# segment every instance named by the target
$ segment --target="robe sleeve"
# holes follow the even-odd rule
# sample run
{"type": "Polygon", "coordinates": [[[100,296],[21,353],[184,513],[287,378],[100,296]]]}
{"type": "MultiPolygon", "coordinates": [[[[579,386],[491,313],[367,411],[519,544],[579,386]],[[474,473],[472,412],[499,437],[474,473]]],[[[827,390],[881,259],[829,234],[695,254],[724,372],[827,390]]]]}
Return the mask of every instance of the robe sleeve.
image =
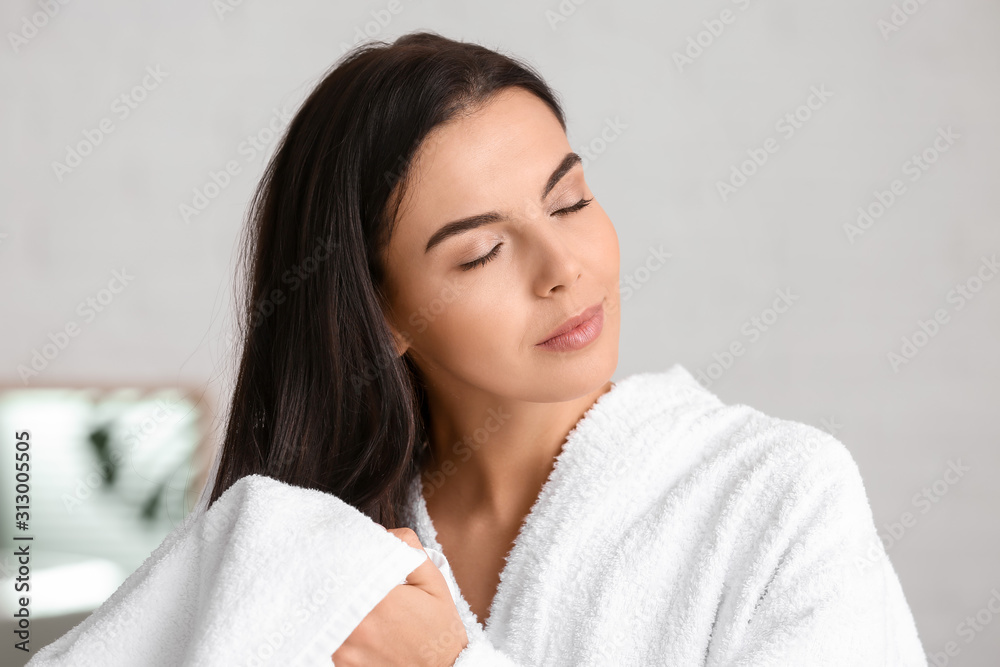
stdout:
{"type": "Polygon", "coordinates": [[[849,451],[840,441],[815,428],[809,434],[816,451],[805,463],[801,457],[789,457],[785,489],[777,495],[774,549],[775,567],[756,570],[761,575],[749,575],[742,608],[753,610],[737,615],[736,620],[709,656],[708,665],[743,667],[770,667],[774,665],[866,665],[927,666],[915,624],[896,573],[878,536],[860,472],[849,451]]]}

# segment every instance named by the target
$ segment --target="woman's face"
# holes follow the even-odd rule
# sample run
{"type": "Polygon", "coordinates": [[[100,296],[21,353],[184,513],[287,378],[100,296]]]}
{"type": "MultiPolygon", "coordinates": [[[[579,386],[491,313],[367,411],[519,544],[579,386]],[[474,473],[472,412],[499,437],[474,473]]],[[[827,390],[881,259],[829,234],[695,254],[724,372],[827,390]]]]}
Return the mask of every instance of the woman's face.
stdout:
{"type": "Polygon", "coordinates": [[[513,399],[538,402],[572,400],[608,382],[617,367],[620,322],[619,249],[615,228],[586,183],[582,166],[574,156],[559,122],[545,103],[522,88],[509,88],[480,110],[434,129],[411,162],[413,171],[386,254],[387,317],[401,352],[407,349],[430,386],[453,392],[476,391],[513,399]],[[582,348],[566,351],[538,346],[557,327],[595,304],[603,304],[603,327],[598,337],[582,348]],[[494,212],[496,220],[447,232],[449,222],[494,212]],[[594,198],[580,209],[579,201],[594,198]]]}

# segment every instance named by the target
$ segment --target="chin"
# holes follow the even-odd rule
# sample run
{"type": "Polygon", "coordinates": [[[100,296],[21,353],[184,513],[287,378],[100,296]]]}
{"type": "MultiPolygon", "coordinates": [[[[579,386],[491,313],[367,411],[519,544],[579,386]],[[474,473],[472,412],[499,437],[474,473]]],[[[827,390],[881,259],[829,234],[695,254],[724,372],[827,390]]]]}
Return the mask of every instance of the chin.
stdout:
{"type": "Polygon", "coordinates": [[[532,372],[523,374],[531,377],[528,387],[531,397],[527,399],[539,402],[561,402],[573,400],[599,390],[611,379],[618,366],[618,343],[616,335],[613,342],[609,339],[596,341],[592,348],[577,351],[570,353],[543,353],[554,357],[545,364],[536,364],[532,372]]]}

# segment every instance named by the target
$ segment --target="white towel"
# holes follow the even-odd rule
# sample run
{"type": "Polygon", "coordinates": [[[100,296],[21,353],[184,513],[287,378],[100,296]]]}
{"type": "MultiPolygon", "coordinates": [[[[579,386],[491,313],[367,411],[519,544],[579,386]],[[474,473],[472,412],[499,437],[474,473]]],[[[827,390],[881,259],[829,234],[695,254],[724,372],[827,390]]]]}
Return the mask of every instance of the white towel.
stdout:
{"type": "Polygon", "coordinates": [[[191,512],[99,609],[57,640],[39,650],[27,664],[31,667],[103,667],[312,665],[330,667],[332,654],[392,587],[405,582],[407,575],[428,558],[442,557],[413,548],[334,495],[284,484],[268,477],[253,475],[238,480],[205,513],[191,512]]]}
{"type": "MultiPolygon", "coordinates": [[[[630,375],[601,396],[572,430],[508,557],[485,628],[476,620],[447,566],[420,492],[420,479],[413,480],[405,519],[444,574],[470,639],[454,666],[605,665],[808,666],[927,665],[904,593],[877,535],[860,473],[848,450],[831,435],[802,423],[769,417],[745,405],[724,405],[677,363],[665,372],[630,375]]],[[[335,497],[252,475],[239,481],[204,515],[191,514],[96,613],[37,655],[28,665],[331,665],[330,656],[371,609],[425,557],[335,497]],[[320,586],[332,593],[319,602],[309,596],[320,586]],[[310,615],[296,624],[297,613],[310,605],[310,615]]]]}

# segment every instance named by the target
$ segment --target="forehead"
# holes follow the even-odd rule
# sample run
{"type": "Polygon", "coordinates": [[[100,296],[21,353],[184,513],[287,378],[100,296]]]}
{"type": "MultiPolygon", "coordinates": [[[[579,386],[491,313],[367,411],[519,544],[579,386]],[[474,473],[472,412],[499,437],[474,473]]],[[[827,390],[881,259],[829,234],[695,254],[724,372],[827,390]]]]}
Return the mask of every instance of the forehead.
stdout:
{"type": "Polygon", "coordinates": [[[525,205],[525,198],[536,204],[548,176],[570,149],[564,130],[549,106],[533,94],[520,88],[511,88],[503,91],[490,102],[435,129],[423,142],[413,159],[404,201],[400,209],[397,230],[400,236],[428,236],[439,226],[451,220],[500,208],[514,208],[525,205]]]}

